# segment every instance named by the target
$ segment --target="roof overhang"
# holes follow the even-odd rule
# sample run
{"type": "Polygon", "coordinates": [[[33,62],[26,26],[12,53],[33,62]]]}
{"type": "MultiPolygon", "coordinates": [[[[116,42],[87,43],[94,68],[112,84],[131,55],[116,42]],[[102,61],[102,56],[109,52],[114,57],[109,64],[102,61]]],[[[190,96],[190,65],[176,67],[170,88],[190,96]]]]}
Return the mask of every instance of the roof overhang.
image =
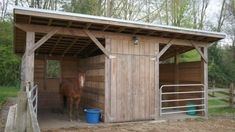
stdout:
{"type": "MultiPolygon", "coordinates": [[[[46,26],[50,26],[66,28],[81,29],[87,29],[93,31],[97,31],[119,33],[135,35],[142,35],[156,37],[170,38],[179,39],[183,39],[195,41],[199,41],[208,43],[212,43],[222,39],[226,36],[224,33],[212,32],[205,31],[192,29],[161,25],[144,23],[110,18],[79,14],[63,12],[54,11],[38,9],[30,8],[14,8],[14,20],[15,24],[25,24],[46,26]]],[[[21,30],[14,26],[15,32],[14,41],[15,53],[19,53],[23,52],[25,44],[25,32],[21,30]]],[[[35,35],[37,40],[44,34],[39,33],[35,35]]],[[[52,43],[57,41],[60,36],[54,36],[52,43]]],[[[91,41],[86,43],[92,43],[91,41]]],[[[71,37],[71,39],[76,39],[74,38],[71,37]]]]}

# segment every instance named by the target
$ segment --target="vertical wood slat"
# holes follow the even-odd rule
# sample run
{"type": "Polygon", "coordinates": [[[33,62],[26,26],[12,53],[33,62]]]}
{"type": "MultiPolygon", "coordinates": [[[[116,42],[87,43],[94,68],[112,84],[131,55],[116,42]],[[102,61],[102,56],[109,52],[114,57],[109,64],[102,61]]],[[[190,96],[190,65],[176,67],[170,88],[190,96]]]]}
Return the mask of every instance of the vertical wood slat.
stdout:
{"type": "MultiPolygon", "coordinates": [[[[114,121],[115,120],[117,116],[116,115],[117,112],[116,111],[117,104],[116,103],[116,82],[117,66],[116,68],[117,61],[117,57],[116,59],[112,59],[110,60],[111,62],[111,76],[112,74],[111,81],[111,96],[110,94],[111,98],[111,121],[114,121]]],[[[111,52],[117,52],[117,41],[113,39],[111,41],[111,52]]]]}
{"type": "MultiPolygon", "coordinates": [[[[146,120],[146,114],[145,116],[147,101],[146,103],[146,98],[147,98],[146,94],[148,90],[147,91],[147,87],[145,87],[145,83],[144,79],[146,78],[145,75],[145,64],[144,62],[146,58],[145,56],[140,56],[138,57],[139,61],[139,82],[140,82],[138,95],[139,99],[139,106],[138,110],[139,108],[140,119],[144,120],[145,118],[146,120]],[[143,109],[140,109],[141,108],[143,109]]],[[[140,48],[139,50],[139,54],[144,54],[144,47],[148,46],[147,45],[147,43],[145,43],[142,41],[140,41],[139,46],[140,44],[139,48],[140,48]]]]}
{"type": "MultiPolygon", "coordinates": [[[[133,106],[134,108],[133,99],[133,91],[134,89],[132,80],[133,80],[132,76],[133,60],[133,56],[128,56],[128,61],[127,59],[128,63],[128,85],[129,83],[128,90],[128,101],[127,101],[129,106],[128,107],[128,120],[132,120],[133,118],[133,106]]],[[[133,48],[134,46],[132,42],[130,41],[128,41],[128,53],[133,54],[133,48]]]]}
{"type": "MultiPolygon", "coordinates": [[[[117,86],[116,93],[116,99],[117,103],[116,110],[117,117],[117,121],[121,121],[123,119],[123,115],[122,114],[124,109],[122,108],[124,108],[123,99],[124,97],[123,92],[125,89],[126,88],[121,85],[123,85],[122,72],[123,70],[122,58],[121,56],[117,58],[116,57],[117,65],[116,67],[118,72],[116,74],[116,82],[117,80],[116,85],[117,86]],[[122,69],[122,70],[118,70],[121,69],[122,69]]],[[[119,40],[117,44],[118,45],[117,48],[118,53],[122,53],[123,52],[122,43],[122,39],[121,41],[119,40]]]]}
{"type": "MultiPolygon", "coordinates": [[[[145,57],[144,62],[144,66],[145,70],[144,75],[145,75],[144,78],[144,82],[145,82],[144,86],[146,89],[144,92],[146,91],[145,97],[146,101],[145,99],[146,103],[145,108],[145,117],[146,119],[150,119],[151,118],[150,115],[151,115],[150,112],[151,114],[150,108],[151,110],[151,102],[150,104],[151,100],[150,94],[151,92],[151,87],[149,81],[150,83],[150,63],[151,59],[149,57],[145,57]]],[[[150,45],[151,43],[149,42],[147,43],[146,44],[144,48],[144,54],[152,53],[150,51],[150,45]]]]}
{"type": "MultiPolygon", "coordinates": [[[[104,122],[109,122],[111,121],[110,117],[111,119],[111,94],[110,96],[111,91],[111,87],[110,87],[111,82],[110,78],[111,80],[111,59],[108,59],[106,56],[105,59],[105,104],[104,108],[105,106],[105,111],[104,122]]],[[[107,38],[105,40],[105,46],[106,50],[110,52],[111,48],[111,39],[107,38]]]]}
{"type": "MultiPolygon", "coordinates": [[[[140,114],[140,97],[138,95],[140,87],[139,74],[140,67],[139,62],[139,56],[133,56],[133,62],[134,62],[132,66],[133,68],[133,74],[132,76],[133,80],[132,82],[134,91],[133,100],[134,104],[133,111],[133,115],[134,113],[133,118],[135,120],[139,120],[140,114]]],[[[138,44],[139,45],[134,45],[134,49],[133,53],[137,55],[141,53],[139,53],[140,49],[140,45],[138,44]]]]}
{"type": "MultiPolygon", "coordinates": [[[[128,78],[129,75],[128,62],[129,64],[128,59],[129,56],[123,57],[122,55],[121,57],[121,62],[120,64],[122,71],[120,71],[119,78],[123,81],[121,82],[121,86],[123,89],[119,92],[121,96],[119,97],[123,97],[121,99],[121,105],[122,107],[120,113],[121,111],[121,119],[124,120],[128,120],[128,114],[129,116],[128,109],[129,105],[128,98],[128,85],[129,87],[128,83],[129,81],[127,80],[131,78],[128,78]]],[[[122,53],[128,53],[128,41],[124,39],[122,41],[122,53]]]]}
{"type": "MultiPolygon", "coordinates": [[[[157,56],[155,64],[155,73],[154,71],[155,75],[155,82],[154,80],[155,84],[155,91],[154,89],[155,93],[154,91],[155,95],[154,93],[155,97],[154,95],[155,99],[154,98],[155,102],[154,104],[155,108],[155,119],[159,119],[159,108],[160,104],[159,99],[159,59],[157,56]]],[[[154,46],[156,46],[155,49],[155,53],[158,54],[159,52],[159,43],[154,46]]]]}

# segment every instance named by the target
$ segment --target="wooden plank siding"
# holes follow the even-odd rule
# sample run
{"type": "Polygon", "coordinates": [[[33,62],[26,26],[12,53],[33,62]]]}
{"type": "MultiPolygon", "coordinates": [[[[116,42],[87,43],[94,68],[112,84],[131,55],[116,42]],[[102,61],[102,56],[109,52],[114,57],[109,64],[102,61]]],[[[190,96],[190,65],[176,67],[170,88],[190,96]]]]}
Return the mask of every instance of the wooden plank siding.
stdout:
{"type": "Polygon", "coordinates": [[[110,59],[110,69],[111,73],[110,84],[110,105],[109,122],[117,122],[130,121],[145,120],[154,119],[155,110],[154,105],[155,107],[154,80],[154,67],[155,63],[151,59],[155,54],[155,44],[153,41],[142,39],[138,45],[134,45],[134,44],[131,38],[116,37],[111,39],[110,46],[110,51],[112,55],[116,56],[116,58],[110,59]]]}
{"type": "Polygon", "coordinates": [[[105,94],[105,57],[104,55],[101,55],[97,56],[86,58],[79,60],[79,64],[78,68],[84,70],[86,73],[85,88],[84,86],[81,102],[81,104],[83,108],[98,108],[102,110],[102,115],[104,115],[103,112],[104,112],[105,94]]]}

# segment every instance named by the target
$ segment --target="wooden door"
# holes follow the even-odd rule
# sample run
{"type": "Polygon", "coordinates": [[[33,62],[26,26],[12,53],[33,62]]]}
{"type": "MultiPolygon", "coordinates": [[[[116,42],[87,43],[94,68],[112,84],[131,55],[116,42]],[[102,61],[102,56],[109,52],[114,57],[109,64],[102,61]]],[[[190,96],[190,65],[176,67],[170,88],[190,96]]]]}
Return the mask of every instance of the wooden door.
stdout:
{"type": "Polygon", "coordinates": [[[137,46],[133,47],[133,44],[129,45],[127,41],[122,41],[122,51],[118,47],[113,47],[116,43],[112,43],[111,49],[113,49],[113,54],[116,49],[116,52],[122,52],[120,53],[116,53],[116,58],[110,60],[110,101],[110,121],[113,122],[134,121],[139,120],[147,120],[154,119],[155,113],[155,87],[154,83],[155,69],[155,62],[150,59],[154,56],[151,56],[152,51],[155,49],[148,46],[154,46],[147,43],[145,47],[137,46]],[[127,54],[130,49],[132,52],[131,54],[127,54]]]}

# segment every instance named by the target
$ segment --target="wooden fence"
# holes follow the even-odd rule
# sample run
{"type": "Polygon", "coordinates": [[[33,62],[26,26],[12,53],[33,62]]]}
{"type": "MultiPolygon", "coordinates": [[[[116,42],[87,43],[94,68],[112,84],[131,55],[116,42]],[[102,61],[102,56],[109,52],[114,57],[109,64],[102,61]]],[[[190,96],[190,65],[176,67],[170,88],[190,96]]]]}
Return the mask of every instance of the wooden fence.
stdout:
{"type": "Polygon", "coordinates": [[[225,103],[221,105],[220,104],[218,105],[209,105],[209,108],[221,108],[230,107],[235,108],[235,90],[234,85],[232,82],[229,87],[225,88],[219,88],[215,86],[215,83],[213,83],[212,87],[209,87],[208,92],[208,98],[209,102],[211,100],[217,100],[222,101],[225,103]]]}
{"type": "Polygon", "coordinates": [[[36,103],[37,98],[37,86],[35,86],[31,88],[28,87],[31,85],[27,85],[26,90],[27,91],[20,91],[18,95],[18,97],[17,104],[14,105],[10,107],[7,119],[5,130],[5,132],[40,132],[40,130],[37,118],[35,105],[37,105],[37,101],[36,103]],[[35,90],[36,92],[32,92],[35,90]],[[35,103],[34,101],[35,99],[35,103]]]}

